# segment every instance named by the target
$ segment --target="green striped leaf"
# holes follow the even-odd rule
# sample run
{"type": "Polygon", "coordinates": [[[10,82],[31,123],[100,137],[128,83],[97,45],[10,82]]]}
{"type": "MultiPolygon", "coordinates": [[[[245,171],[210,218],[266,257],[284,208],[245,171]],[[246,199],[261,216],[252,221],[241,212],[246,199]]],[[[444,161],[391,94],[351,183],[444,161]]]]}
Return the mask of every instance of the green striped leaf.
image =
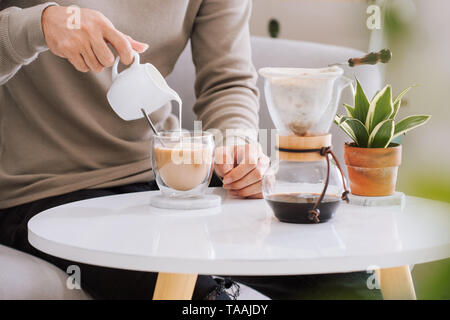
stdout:
{"type": "Polygon", "coordinates": [[[359,120],[355,118],[350,118],[344,120],[343,124],[349,127],[353,133],[355,137],[355,139],[353,139],[358,146],[364,148],[368,146],[368,143],[369,135],[367,130],[363,123],[359,120]]]}
{"type": "Polygon", "coordinates": [[[342,118],[341,116],[336,114],[334,119],[334,123],[337,125],[341,124],[340,123],[341,118],[342,118]]]}
{"type": "Polygon", "coordinates": [[[391,142],[393,137],[395,126],[394,120],[390,119],[386,119],[378,124],[374,129],[369,137],[368,148],[386,148],[391,142]]]}
{"type": "Polygon", "coordinates": [[[394,120],[396,116],[397,115],[401,105],[401,100],[396,101],[393,105],[393,111],[390,117],[389,118],[394,120]]]}
{"type": "Polygon", "coordinates": [[[370,134],[376,126],[385,120],[389,119],[389,118],[393,112],[393,109],[391,93],[391,88],[389,84],[376,94],[370,103],[369,109],[366,120],[365,125],[370,134]]]}
{"type": "Polygon", "coordinates": [[[357,138],[354,133],[350,126],[344,123],[346,119],[349,119],[349,117],[341,116],[337,115],[336,114],[334,122],[357,144],[358,142],[357,138]]]}
{"type": "Polygon", "coordinates": [[[395,118],[397,115],[401,105],[401,100],[406,93],[412,88],[415,86],[410,86],[401,92],[396,98],[393,103],[393,111],[390,117],[390,119],[395,119],[395,118]]]}
{"type": "Polygon", "coordinates": [[[344,106],[346,109],[347,113],[349,117],[355,118],[355,111],[353,107],[347,104],[344,104],[344,106]]]}
{"type": "Polygon", "coordinates": [[[370,105],[370,104],[366,95],[358,79],[356,79],[356,88],[354,106],[354,112],[352,116],[353,117],[359,120],[363,123],[366,123],[366,120],[370,105]]]}
{"type": "Polygon", "coordinates": [[[368,140],[369,136],[367,131],[363,123],[357,119],[349,117],[343,116],[337,116],[335,119],[336,124],[338,124],[341,128],[345,132],[350,136],[357,146],[362,147],[367,147],[368,140]]]}
{"type": "Polygon", "coordinates": [[[398,122],[395,126],[394,137],[396,137],[422,125],[426,123],[431,117],[432,116],[426,115],[417,115],[413,116],[410,116],[405,118],[398,122]]]}
{"type": "Polygon", "coordinates": [[[372,131],[369,137],[368,148],[386,148],[389,144],[394,134],[395,125],[393,119],[386,119],[378,124],[372,131]]]}

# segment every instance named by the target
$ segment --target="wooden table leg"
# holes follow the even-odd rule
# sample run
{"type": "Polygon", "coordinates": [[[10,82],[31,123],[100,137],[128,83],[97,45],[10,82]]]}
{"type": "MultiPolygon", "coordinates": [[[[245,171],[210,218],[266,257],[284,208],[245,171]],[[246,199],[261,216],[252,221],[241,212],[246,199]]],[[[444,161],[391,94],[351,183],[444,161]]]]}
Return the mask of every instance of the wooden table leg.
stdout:
{"type": "Polygon", "coordinates": [[[382,294],[385,300],[416,300],[416,296],[413,283],[409,266],[407,265],[397,267],[381,269],[377,271],[377,276],[382,294]]]}
{"type": "Polygon", "coordinates": [[[154,291],[153,300],[188,300],[192,299],[194,289],[197,279],[197,274],[187,274],[165,273],[159,273],[154,291]]]}

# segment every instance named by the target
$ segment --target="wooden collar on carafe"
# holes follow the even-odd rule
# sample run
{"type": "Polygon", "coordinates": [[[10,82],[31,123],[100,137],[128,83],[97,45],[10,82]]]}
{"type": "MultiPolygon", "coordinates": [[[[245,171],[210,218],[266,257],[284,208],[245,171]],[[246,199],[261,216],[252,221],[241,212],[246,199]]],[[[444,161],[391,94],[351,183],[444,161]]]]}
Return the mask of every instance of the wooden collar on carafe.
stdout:
{"type": "Polygon", "coordinates": [[[319,161],[325,158],[318,152],[295,152],[294,150],[309,150],[320,149],[324,147],[331,147],[332,134],[325,134],[327,135],[311,136],[297,136],[293,135],[285,136],[281,136],[277,135],[277,149],[278,155],[280,160],[306,162],[319,161]],[[289,152],[288,150],[292,150],[294,151],[289,152]]]}

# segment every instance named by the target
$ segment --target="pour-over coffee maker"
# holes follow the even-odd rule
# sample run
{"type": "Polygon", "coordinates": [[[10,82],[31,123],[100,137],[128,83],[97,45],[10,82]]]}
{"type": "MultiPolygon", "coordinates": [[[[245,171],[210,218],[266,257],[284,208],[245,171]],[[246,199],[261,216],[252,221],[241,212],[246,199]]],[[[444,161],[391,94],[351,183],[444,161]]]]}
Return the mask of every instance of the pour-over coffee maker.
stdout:
{"type": "Polygon", "coordinates": [[[342,200],[348,201],[346,183],[338,161],[331,149],[331,135],[329,131],[337,110],[338,103],[342,89],[350,84],[351,80],[343,77],[343,71],[339,66],[319,69],[289,68],[263,68],[258,71],[265,79],[265,96],[271,117],[278,130],[276,145],[277,156],[263,178],[263,195],[268,204],[272,209],[276,218],[283,222],[294,223],[315,223],[324,222],[332,218],[342,200]]]}

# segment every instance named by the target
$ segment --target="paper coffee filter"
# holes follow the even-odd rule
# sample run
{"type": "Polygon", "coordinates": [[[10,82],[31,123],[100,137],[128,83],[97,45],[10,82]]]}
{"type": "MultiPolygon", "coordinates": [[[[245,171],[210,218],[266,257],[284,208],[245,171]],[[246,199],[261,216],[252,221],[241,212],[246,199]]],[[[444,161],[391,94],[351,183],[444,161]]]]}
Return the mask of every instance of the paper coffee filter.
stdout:
{"type": "Polygon", "coordinates": [[[308,68],[264,68],[259,70],[259,73],[266,78],[265,89],[266,101],[273,121],[282,134],[293,134],[301,136],[316,135],[324,134],[328,132],[318,132],[317,128],[323,131],[323,128],[329,128],[328,124],[322,123],[320,121],[329,121],[329,117],[323,116],[328,110],[333,98],[333,93],[335,80],[343,74],[343,70],[337,67],[325,68],[314,69],[308,68]]]}

